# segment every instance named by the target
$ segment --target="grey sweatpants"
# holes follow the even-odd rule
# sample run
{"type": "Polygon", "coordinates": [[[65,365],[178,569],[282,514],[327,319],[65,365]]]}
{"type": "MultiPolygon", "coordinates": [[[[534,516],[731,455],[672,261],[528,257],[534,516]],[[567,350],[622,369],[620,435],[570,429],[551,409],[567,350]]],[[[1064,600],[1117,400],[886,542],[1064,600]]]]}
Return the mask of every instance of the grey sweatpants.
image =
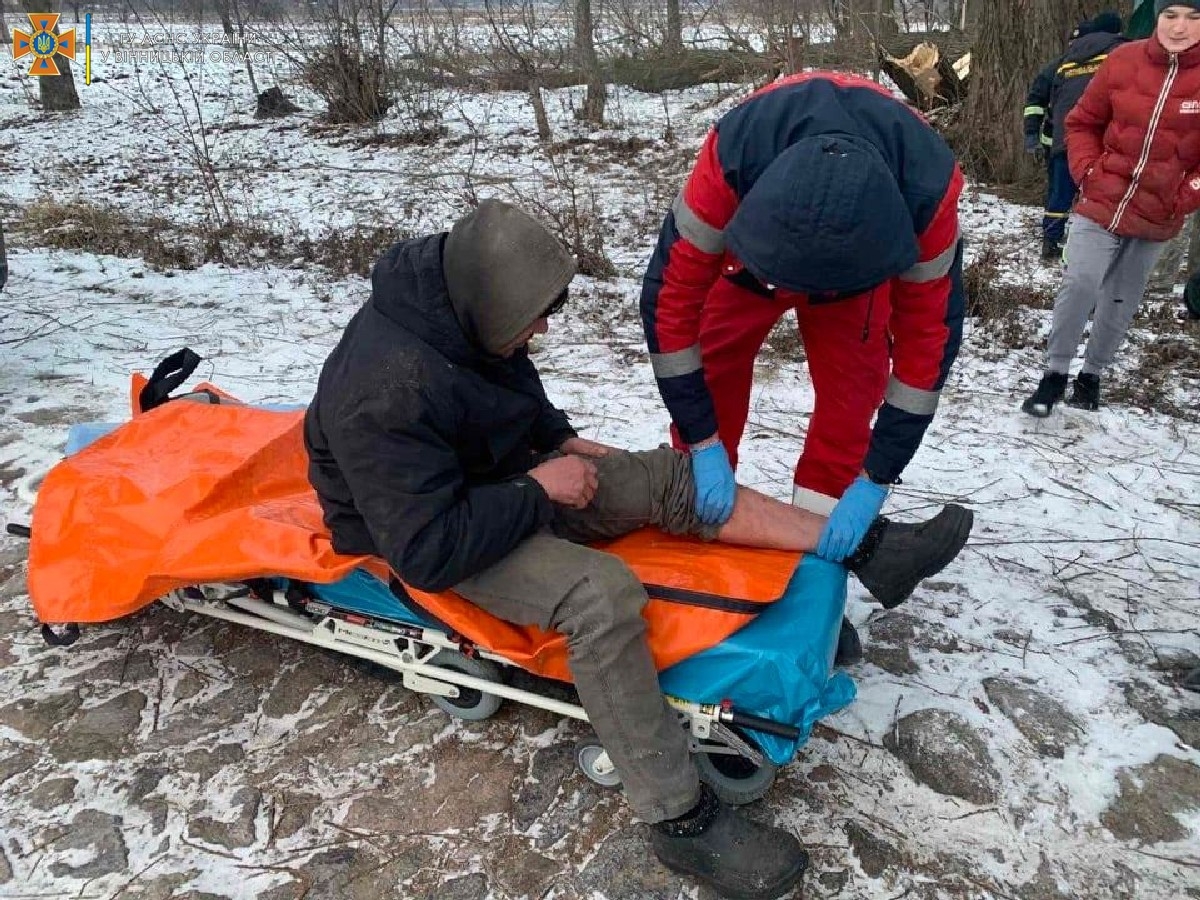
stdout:
{"type": "Polygon", "coordinates": [[[661,694],[641,612],[648,599],[640,581],[619,557],[580,545],[584,542],[614,538],[651,523],[674,534],[691,534],[711,541],[718,529],[702,524],[696,516],[690,458],[669,448],[637,453],[618,452],[596,459],[599,486],[593,501],[584,511],[561,507],[550,530],[536,533],[517,546],[504,560],[456,586],[453,590],[490,613],[515,624],[532,625],[566,634],[570,669],[583,706],[594,729],[620,774],[628,801],[638,816],[649,823],[676,817],[692,809],[699,797],[699,777],[689,754],[687,734],[661,694]]]}
{"type": "Polygon", "coordinates": [[[1086,348],[1082,372],[1100,374],[1112,363],[1142,300],[1149,277],[1165,247],[1165,243],[1116,236],[1084,216],[1072,215],[1065,252],[1066,271],[1054,304],[1053,321],[1048,343],[1046,369],[1051,372],[1068,373],[1089,316],[1094,312],[1092,330],[1086,348]]]}

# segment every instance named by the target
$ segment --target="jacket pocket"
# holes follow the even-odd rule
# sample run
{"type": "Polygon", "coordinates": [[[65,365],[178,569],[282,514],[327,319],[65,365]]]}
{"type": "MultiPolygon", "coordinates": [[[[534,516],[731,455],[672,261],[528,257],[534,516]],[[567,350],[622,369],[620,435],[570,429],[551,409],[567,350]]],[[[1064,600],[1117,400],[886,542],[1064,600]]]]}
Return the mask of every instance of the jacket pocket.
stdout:
{"type": "Polygon", "coordinates": [[[775,288],[762,282],[743,266],[739,264],[735,267],[727,265],[723,277],[737,287],[768,299],[774,299],[776,294],[775,288]]]}

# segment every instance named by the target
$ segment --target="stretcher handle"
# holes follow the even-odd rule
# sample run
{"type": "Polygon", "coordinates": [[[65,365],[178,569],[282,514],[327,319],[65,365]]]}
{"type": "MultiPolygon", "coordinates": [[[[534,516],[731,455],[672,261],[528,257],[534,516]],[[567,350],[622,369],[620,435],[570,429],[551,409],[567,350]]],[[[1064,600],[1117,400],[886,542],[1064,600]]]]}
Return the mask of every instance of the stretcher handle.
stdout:
{"type": "Polygon", "coordinates": [[[24,525],[16,523],[8,523],[6,526],[6,533],[12,536],[24,538],[31,538],[31,529],[28,525],[24,525]]]}
{"type": "Polygon", "coordinates": [[[722,709],[719,714],[719,719],[723,722],[785,739],[791,741],[799,740],[801,734],[800,729],[790,725],[779,723],[767,718],[739,712],[732,709],[722,709]]]}

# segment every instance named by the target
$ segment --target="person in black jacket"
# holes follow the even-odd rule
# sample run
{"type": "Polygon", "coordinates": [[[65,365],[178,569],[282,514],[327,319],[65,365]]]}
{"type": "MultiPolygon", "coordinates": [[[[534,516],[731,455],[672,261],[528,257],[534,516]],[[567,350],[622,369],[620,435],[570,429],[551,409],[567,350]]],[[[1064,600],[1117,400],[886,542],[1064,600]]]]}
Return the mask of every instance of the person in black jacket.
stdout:
{"type": "Polygon", "coordinates": [[[1048,180],[1042,228],[1043,237],[1042,260],[1061,261],[1067,220],[1078,189],[1068,167],[1065,139],[1065,119],[1110,51],[1126,40],[1121,36],[1122,20],[1116,12],[1104,12],[1092,19],[1081,22],[1073,32],[1066,52],[1041,70],[1030,87],[1024,111],[1025,151],[1036,155],[1046,163],[1048,180]]]}
{"type": "MultiPolygon", "coordinates": [[[[405,241],[391,247],[373,268],[371,300],[354,316],[324,366],[303,426],[310,474],[337,552],[382,556],[402,580],[421,590],[454,592],[502,619],[566,634],[571,672],[588,718],[616,766],[630,804],[641,818],[654,824],[650,842],[665,865],[703,880],[725,895],[775,897],[791,889],[806,868],[806,853],[791,833],[744,818],[700,785],[685,733],[660,692],[641,611],[648,599],[642,583],[619,558],[583,545],[653,524],[669,532],[749,545],[801,551],[814,549],[826,519],[743,488],[725,525],[705,524],[697,514],[690,457],[669,448],[631,454],[581,437],[548,399],[526,346],[565,302],[575,263],[555,238],[531,216],[499,201],[485,201],[446,233],[405,241]]],[[[961,525],[965,510],[950,506],[928,523],[909,525],[877,520],[849,566],[885,606],[901,602],[939,563],[947,524],[961,525]]]]}

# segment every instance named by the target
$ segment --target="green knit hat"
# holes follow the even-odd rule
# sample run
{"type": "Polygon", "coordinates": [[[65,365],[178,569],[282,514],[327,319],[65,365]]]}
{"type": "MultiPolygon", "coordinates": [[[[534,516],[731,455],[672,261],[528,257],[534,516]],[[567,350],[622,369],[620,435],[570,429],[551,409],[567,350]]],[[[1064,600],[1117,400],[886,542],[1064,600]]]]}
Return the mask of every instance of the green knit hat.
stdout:
{"type": "Polygon", "coordinates": [[[1200,0],[1156,0],[1155,7],[1155,16],[1160,15],[1163,11],[1172,6],[1181,6],[1200,11],[1200,0]]]}

